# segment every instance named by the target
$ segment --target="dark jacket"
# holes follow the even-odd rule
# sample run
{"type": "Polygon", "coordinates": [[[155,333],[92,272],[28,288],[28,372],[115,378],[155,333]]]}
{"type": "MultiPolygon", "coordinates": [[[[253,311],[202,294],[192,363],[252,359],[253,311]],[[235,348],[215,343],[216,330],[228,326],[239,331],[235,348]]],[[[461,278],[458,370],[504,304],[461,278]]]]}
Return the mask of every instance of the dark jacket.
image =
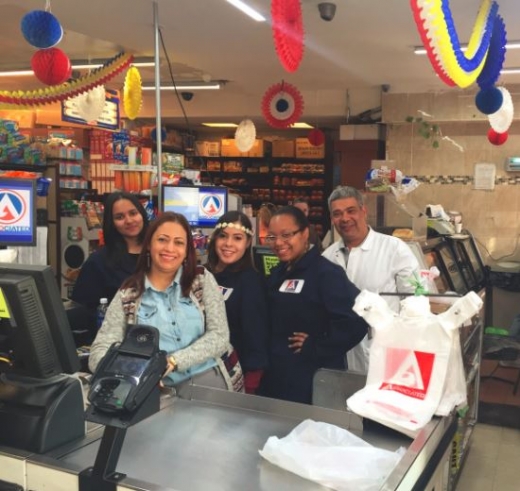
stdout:
{"type": "Polygon", "coordinates": [[[295,264],[292,270],[288,272],[286,263],[282,263],[273,268],[268,283],[269,304],[271,319],[270,368],[264,377],[261,394],[282,399],[310,404],[312,400],[312,385],[314,373],[320,368],[344,369],[345,352],[360,342],[366,334],[368,326],[364,320],[351,310],[359,290],[348,279],[342,269],[321,256],[317,248],[313,247],[295,264]],[[295,332],[303,332],[309,335],[299,354],[289,347],[289,337],[295,332]],[[286,283],[286,279],[295,281],[286,283]]]}
{"type": "Polygon", "coordinates": [[[82,267],[78,278],[74,287],[71,299],[85,306],[93,316],[95,323],[95,312],[101,298],[107,298],[110,303],[124,280],[134,273],[137,261],[138,254],[125,253],[118,259],[118,265],[111,265],[108,260],[106,248],[103,247],[91,254],[82,267]]]}
{"type": "Polygon", "coordinates": [[[218,284],[223,290],[232,346],[236,349],[244,372],[265,369],[268,365],[268,342],[269,324],[266,289],[264,279],[252,268],[237,272],[229,271],[229,268],[214,274],[218,284]]]}

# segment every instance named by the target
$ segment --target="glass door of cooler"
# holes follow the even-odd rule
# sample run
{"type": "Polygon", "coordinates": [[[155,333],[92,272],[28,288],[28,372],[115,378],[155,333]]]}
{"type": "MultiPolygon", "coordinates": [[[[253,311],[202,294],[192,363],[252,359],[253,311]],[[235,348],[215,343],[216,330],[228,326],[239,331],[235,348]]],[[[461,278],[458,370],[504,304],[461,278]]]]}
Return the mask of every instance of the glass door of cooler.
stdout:
{"type": "Polygon", "coordinates": [[[435,243],[432,243],[432,241],[428,241],[423,247],[423,253],[427,268],[435,267],[439,270],[440,274],[434,281],[439,294],[440,293],[444,293],[453,289],[450,283],[448,275],[445,267],[439,255],[437,250],[435,250],[435,243]]]}
{"type": "Polygon", "coordinates": [[[461,269],[459,262],[452,249],[446,241],[443,240],[437,245],[436,250],[438,253],[444,269],[446,272],[451,288],[453,291],[462,295],[466,294],[470,289],[465,276],[468,272],[461,269]]]}
{"type": "Polygon", "coordinates": [[[445,240],[449,245],[461,272],[468,292],[470,290],[478,291],[477,284],[477,280],[470,262],[465,251],[462,241],[458,238],[446,237],[445,240]]]}
{"type": "Polygon", "coordinates": [[[460,246],[472,269],[475,279],[475,291],[479,290],[485,287],[487,283],[487,273],[485,265],[482,259],[474,238],[471,234],[468,237],[460,241],[460,246]]]}

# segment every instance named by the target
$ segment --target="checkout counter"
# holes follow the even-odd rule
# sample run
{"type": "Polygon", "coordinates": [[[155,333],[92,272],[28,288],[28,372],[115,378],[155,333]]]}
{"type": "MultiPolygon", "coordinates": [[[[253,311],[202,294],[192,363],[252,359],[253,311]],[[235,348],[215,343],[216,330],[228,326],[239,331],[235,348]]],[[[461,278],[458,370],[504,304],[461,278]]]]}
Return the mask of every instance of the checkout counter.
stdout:
{"type": "MultiPolygon", "coordinates": [[[[161,399],[161,411],[129,428],[116,470],[127,475],[117,486],[118,491],[135,490],[217,491],[233,489],[295,491],[307,491],[325,489],[319,485],[275,466],[263,459],[257,451],[263,447],[269,436],[283,437],[302,421],[308,418],[333,424],[349,430],[375,446],[393,451],[401,447],[406,448],[406,453],[381,487],[380,491],[431,491],[450,488],[452,465],[452,442],[457,429],[457,417],[436,418],[429,423],[414,440],[384,428],[364,429],[359,417],[342,408],[328,408],[305,405],[191,385],[187,385],[178,395],[161,399]]],[[[94,463],[103,431],[103,426],[90,424],[86,437],[41,455],[0,447],[0,479],[20,485],[21,489],[35,491],[74,491],[79,489],[79,473],[94,463]]],[[[338,382],[347,375],[345,371],[325,375],[337,377],[338,382]]]]}

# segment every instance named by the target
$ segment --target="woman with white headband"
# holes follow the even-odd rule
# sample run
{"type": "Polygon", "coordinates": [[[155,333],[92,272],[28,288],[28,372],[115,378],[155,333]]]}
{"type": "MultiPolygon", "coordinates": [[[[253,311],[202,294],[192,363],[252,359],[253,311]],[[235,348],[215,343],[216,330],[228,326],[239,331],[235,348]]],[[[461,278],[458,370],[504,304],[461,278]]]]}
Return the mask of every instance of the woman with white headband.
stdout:
{"type": "Polygon", "coordinates": [[[253,232],[250,220],[243,212],[231,211],[221,216],[209,241],[207,267],[215,277],[224,297],[230,332],[231,343],[237,352],[244,374],[245,388],[247,393],[255,393],[268,362],[268,329],[269,325],[266,292],[263,277],[254,269],[252,257],[252,242],[253,232]]]}

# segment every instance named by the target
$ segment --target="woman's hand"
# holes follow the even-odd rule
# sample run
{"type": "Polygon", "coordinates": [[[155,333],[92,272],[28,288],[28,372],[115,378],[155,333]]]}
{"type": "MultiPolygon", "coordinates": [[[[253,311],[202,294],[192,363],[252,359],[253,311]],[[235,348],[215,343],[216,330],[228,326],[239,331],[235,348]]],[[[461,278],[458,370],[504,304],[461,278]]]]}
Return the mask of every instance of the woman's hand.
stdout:
{"type": "Polygon", "coordinates": [[[294,331],[293,336],[288,337],[289,343],[290,341],[289,348],[294,349],[294,353],[300,353],[303,345],[308,337],[308,334],[303,332],[295,332],[294,331]]]}
{"type": "MultiPolygon", "coordinates": [[[[166,357],[167,365],[162,377],[163,378],[167,377],[169,374],[176,370],[177,366],[175,359],[172,355],[170,355],[166,357]]],[[[161,379],[160,383],[160,387],[165,387],[161,379]]]]}

